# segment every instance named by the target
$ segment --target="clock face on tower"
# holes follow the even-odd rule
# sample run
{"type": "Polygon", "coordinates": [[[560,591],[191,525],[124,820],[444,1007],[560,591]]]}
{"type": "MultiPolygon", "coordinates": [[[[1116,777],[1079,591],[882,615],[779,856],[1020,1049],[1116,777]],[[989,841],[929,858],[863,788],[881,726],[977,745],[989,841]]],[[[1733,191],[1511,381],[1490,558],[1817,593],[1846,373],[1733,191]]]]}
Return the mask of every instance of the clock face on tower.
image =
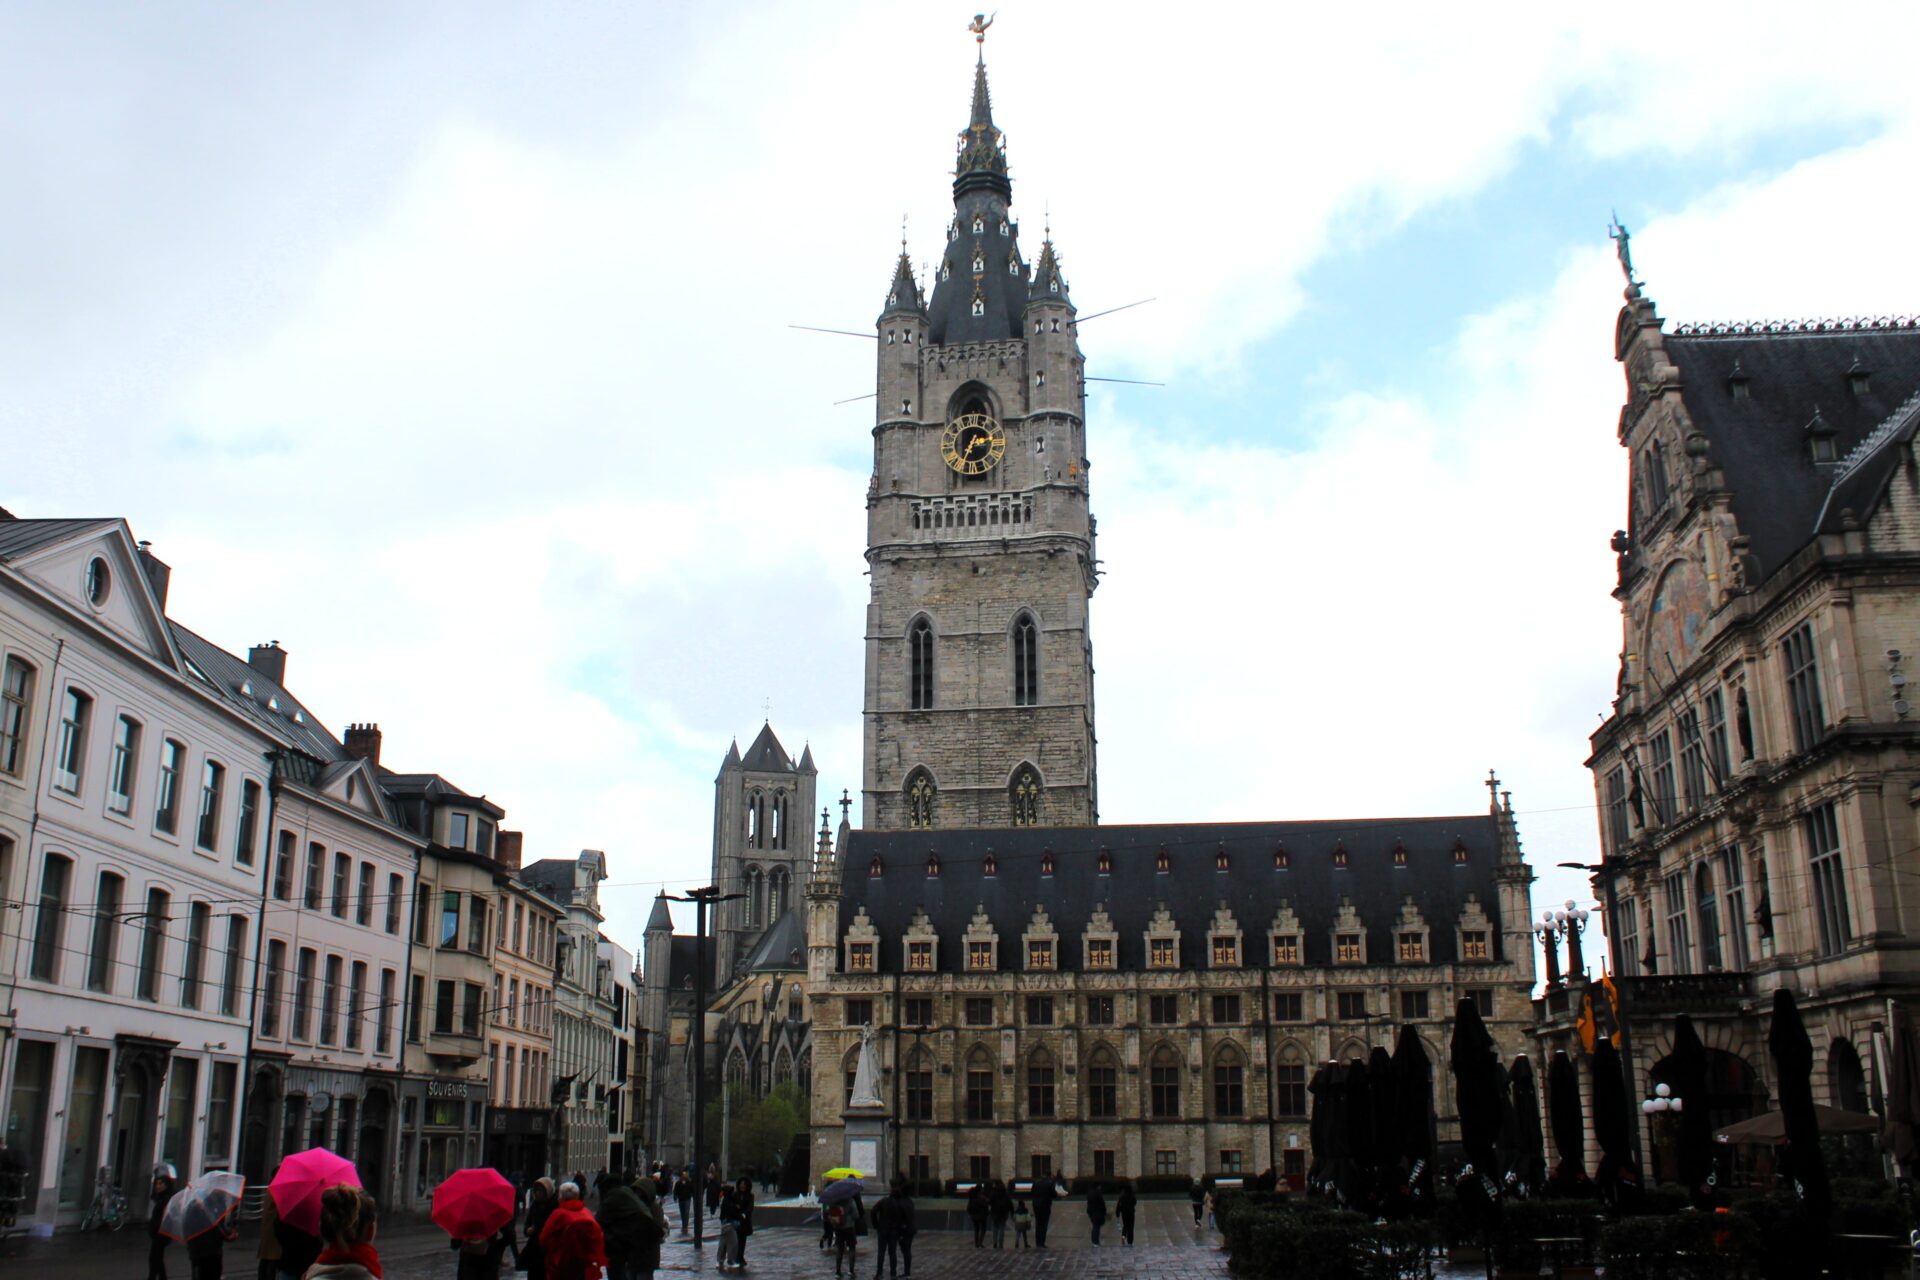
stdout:
{"type": "Polygon", "coordinates": [[[942,458],[951,469],[962,475],[977,476],[990,471],[1004,456],[1006,445],[1005,434],[999,423],[989,415],[977,412],[969,412],[956,417],[945,430],[941,441],[942,458]]]}

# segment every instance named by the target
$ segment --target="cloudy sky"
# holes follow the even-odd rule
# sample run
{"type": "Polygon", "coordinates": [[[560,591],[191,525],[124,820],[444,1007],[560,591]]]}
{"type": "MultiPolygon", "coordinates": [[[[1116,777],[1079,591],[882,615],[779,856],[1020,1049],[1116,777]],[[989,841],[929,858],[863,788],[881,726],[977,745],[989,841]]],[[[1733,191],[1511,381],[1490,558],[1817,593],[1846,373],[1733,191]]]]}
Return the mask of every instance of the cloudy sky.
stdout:
{"type": "MultiPolygon", "coordinates": [[[[608,850],[611,931],[636,944],[652,891],[705,879],[716,765],[770,713],[790,748],[812,742],[823,796],[858,788],[863,526],[872,405],[870,346],[788,326],[871,327],[906,221],[916,262],[938,254],[975,51],[962,12],[927,4],[78,4],[18,2],[0,9],[0,503],[24,516],[121,515],[175,567],[171,612],[230,649],[276,637],[290,650],[289,683],[331,724],[379,720],[392,766],[437,771],[504,804],[535,857],[608,850]]],[[[1512,792],[1542,903],[1588,890],[1551,864],[1597,854],[1585,741],[1609,705],[1620,638],[1607,539],[1626,509],[1611,334],[1622,283],[1604,227],[1617,207],[1651,295],[1674,321],[1913,311],[1920,303],[1920,256],[1910,248],[1920,105],[1910,86],[1920,9],[1857,6],[1832,23],[1801,5],[1372,7],[1152,6],[1003,2],[987,53],[1030,253],[1048,216],[1082,312],[1157,298],[1084,327],[1091,374],[1166,385],[1101,384],[1089,401],[1091,476],[1106,576],[1094,602],[1103,818],[1114,821],[1463,813],[1482,809],[1489,766],[1512,792]]]]}

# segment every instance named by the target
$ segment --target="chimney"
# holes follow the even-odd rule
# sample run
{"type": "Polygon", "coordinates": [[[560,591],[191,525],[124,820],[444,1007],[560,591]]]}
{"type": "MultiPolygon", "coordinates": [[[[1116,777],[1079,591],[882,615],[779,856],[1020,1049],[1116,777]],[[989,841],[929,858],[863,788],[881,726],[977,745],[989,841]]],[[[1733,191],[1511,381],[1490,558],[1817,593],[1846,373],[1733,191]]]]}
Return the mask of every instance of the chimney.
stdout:
{"type": "Polygon", "coordinates": [[[140,563],[163,613],[166,608],[171,569],[167,564],[157,558],[150,550],[151,542],[143,540],[138,543],[137,552],[140,563]]]}
{"type": "Polygon", "coordinates": [[[279,645],[278,640],[273,640],[264,645],[255,645],[250,648],[247,661],[251,668],[284,688],[286,653],[279,645]]]}
{"type": "Polygon", "coordinates": [[[367,761],[376,768],[380,765],[382,734],[376,723],[349,724],[344,735],[344,748],[349,756],[367,761]]]}
{"type": "Polygon", "coordinates": [[[522,862],[523,833],[501,829],[496,833],[495,850],[496,861],[503,866],[515,871],[520,870],[522,862]]]}

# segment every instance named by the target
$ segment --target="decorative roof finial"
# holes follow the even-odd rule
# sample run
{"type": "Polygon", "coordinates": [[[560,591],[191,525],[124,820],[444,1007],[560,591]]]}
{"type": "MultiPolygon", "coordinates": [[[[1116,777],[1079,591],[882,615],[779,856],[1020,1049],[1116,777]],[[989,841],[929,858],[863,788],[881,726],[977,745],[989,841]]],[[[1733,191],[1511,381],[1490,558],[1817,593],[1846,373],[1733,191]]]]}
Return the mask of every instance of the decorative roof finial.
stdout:
{"type": "Polygon", "coordinates": [[[1635,275],[1632,263],[1630,245],[1630,232],[1619,220],[1617,211],[1613,212],[1608,234],[1615,243],[1618,260],[1630,288],[1638,288],[1642,282],[1635,275]]]}
{"type": "Polygon", "coordinates": [[[997,10],[993,15],[975,14],[967,29],[976,36],[976,41],[979,47],[979,61],[984,62],[984,42],[987,31],[997,16],[997,10]]]}
{"type": "Polygon", "coordinates": [[[903,211],[902,220],[902,231],[901,244],[902,256],[905,257],[908,251],[908,216],[907,212],[903,211]]]}
{"type": "Polygon", "coordinates": [[[1487,785],[1489,789],[1493,810],[1498,813],[1500,786],[1499,781],[1494,770],[1490,768],[1487,780],[1487,785]]]}
{"type": "Polygon", "coordinates": [[[843,823],[847,821],[851,805],[850,795],[847,789],[843,788],[843,792],[840,802],[843,813],[842,819],[843,823]]]}

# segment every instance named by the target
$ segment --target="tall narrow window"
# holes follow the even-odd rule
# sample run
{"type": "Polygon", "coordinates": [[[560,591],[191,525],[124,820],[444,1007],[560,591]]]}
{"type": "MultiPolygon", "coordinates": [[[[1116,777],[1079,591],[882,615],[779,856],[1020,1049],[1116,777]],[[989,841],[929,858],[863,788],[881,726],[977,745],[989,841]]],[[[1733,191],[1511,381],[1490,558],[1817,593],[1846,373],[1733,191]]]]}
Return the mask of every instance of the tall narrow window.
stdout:
{"type": "Polygon", "coordinates": [[[1096,1051],[1090,1061],[1088,1073],[1088,1118],[1093,1119],[1112,1119],[1118,1117],[1118,1066],[1109,1052],[1103,1048],[1096,1051]]]}
{"type": "Polygon", "coordinates": [[[1622,903],[1616,912],[1610,914],[1606,922],[1611,937],[1617,928],[1617,936],[1613,937],[1615,972],[1630,976],[1637,975],[1642,967],[1638,924],[1640,912],[1633,903],[1622,903]]]}
{"type": "Polygon", "coordinates": [[[221,764],[209,759],[204,763],[198,820],[197,843],[200,848],[216,850],[225,770],[221,764]]]}
{"type": "Polygon", "coordinates": [[[1243,1116],[1245,1109],[1244,1066],[1236,1051],[1228,1050],[1217,1059],[1213,1071],[1215,1116],[1226,1118],[1243,1116]]]}
{"type": "Polygon", "coordinates": [[[80,791],[88,726],[93,700],[79,690],[68,688],[62,706],[62,713],[56,757],[55,787],[65,792],[76,794],[80,791]]]}
{"type": "Polygon", "coordinates": [[[321,998],[321,1011],[319,1031],[319,1042],[324,1045],[337,1044],[337,1027],[341,988],[343,984],[343,961],[339,955],[330,955],[326,958],[321,998]]]}
{"type": "Polygon", "coordinates": [[[1719,971],[1724,967],[1719,916],[1719,899],[1710,862],[1704,860],[1697,865],[1694,876],[1695,895],[1694,903],[1702,968],[1708,971],[1719,971]]]}
{"type": "Polygon", "coordinates": [[[395,1017],[394,1001],[397,978],[396,971],[384,968],[381,975],[380,1002],[377,1012],[376,1035],[376,1052],[383,1055],[391,1051],[392,1028],[395,1017]]]}
{"type": "Polygon", "coordinates": [[[252,867],[256,855],[258,815],[262,789],[258,783],[250,779],[243,781],[238,824],[236,830],[235,858],[242,865],[252,867]]]}
{"type": "Polygon", "coordinates": [[[229,919],[222,977],[220,1009],[223,1016],[237,1016],[239,1012],[240,990],[245,950],[246,917],[239,914],[230,914],[229,919]]]}
{"type": "Polygon", "coordinates": [[[101,872],[96,894],[87,984],[91,991],[111,993],[118,938],[118,927],[123,900],[124,881],[122,877],[110,872],[101,872]]]}
{"type": "Polygon", "coordinates": [[[1606,822],[1612,852],[1619,853],[1625,849],[1628,839],[1627,812],[1627,793],[1624,769],[1616,767],[1607,774],[1605,783],[1606,793],[1606,822]]]}
{"type": "Polygon", "coordinates": [[[968,1062],[966,1073],[966,1086],[965,1107],[967,1120],[975,1122],[990,1121],[994,1118],[994,1074],[989,1061],[982,1054],[968,1062]]]}
{"type": "Polygon", "coordinates": [[[387,933],[397,935],[399,931],[404,891],[403,877],[397,873],[391,873],[387,879],[388,895],[386,907],[385,927],[387,933]]]}
{"type": "Polygon", "coordinates": [[[345,1042],[346,1048],[358,1050],[362,1043],[362,1023],[366,1013],[365,1002],[368,968],[366,962],[354,961],[351,968],[351,977],[349,986],[345,1042]]]}
{"type": "Polygon", "coordinates": [[[1680,748],[1681,775],[1684,787],[1684,800],[1687,811],[1698,811],[1704,807],[1707,799],[1707,771],[1705,746],[1700,733],[1698,712],[1690,707],[1677,717],[1676,727],[1680,748]]]}
{"type": "Polygon", "coordinates": [[[1783,642],[1782,651],[1796,750],[1805,751],[1814,744],[1825,724],[1812,625],[1808,621],[1789,634],[1783,642]]]}
{"type": "Polygon", "coordinates": [[[1036,772],[1030,768],[1023,767],[1016,774],[1011,786],[1012,825],[1017,826],[1033,826],[1038,824],[1039,816],[1040,782],[1036,772]]]}
{"type": "Polygon", "coordinates": [[[1027,1069],[1028,1099],[1027,1116],[1036,1119],[1049,1119],[1055,1115],[1055,1069],[1051,1058],[1042,1051],[1035,1054],[1027,1069]]]}
{"type": "Polygon", "coordinates": [[[1716,687],[1703,700],[1705,715],[1705,741],[1708,762],[1714,785],[1724,790],[1731,772],[1724,691],[1716,687]]]}
{"type": "Polygon", "coordinates": [[[910,680],[910,708],[915,709],[928,709],[934,707],[934,633],[930,620],[920,616],[910,627],[908,637],[910,680]]]}
{"type": "Polygon", "coordinates": [[[305,905],[307,909],[317,911],[321,909],[324,850],[323,846],[317,842],[309,842],[305,872],[305,905]]]}
{"type": "Polygon", "coordinates": [[[290,901],[292,893],[294,853],[296,838],[292,832],[282,831],[279,835],[273,870],[273,895],[276,900],[290,901]]]}
{"type": "Polygon", "coordinates": [[[199,1010],[204,973],[208,933],[211,926],[211,906],[204,902],[195,902],[190,905],[186,943],[185,964],[182,977],[180,998],[183,1008],[199,1010]]]}
{"type": "Polygon", "coordinates": [[[1652,784],[1656,821],[1665,824],[1675,817],[1675,780],[1670,732],[1664,729],[1649,741],[1649,752],[1652,763],[1652,784]]]}
{"type": "Polygon", "coordinates": [[[137,764],[141,730],[140,724],[129,716],[122,715],[117,718],[109,765],[108,806],[112,812],[124,815],[130,813],[137,777],[137,764]]]}
{"type": "Polygon", "coordinates": [[[1723,851],[1721,857],[1725,884],[1724,897],[1727,925],[1728,959],[1729,967],[1737,972],[1743,972],[1750,966],[1751,956],[1747,931],[1747,916],[1744,869],[1741,852],[1737,845],[1723,851]]]}
{"type": "Polygon", "coordinates": [[[34,943],[30,958],[29,976],[39,981],[58,982],[67,902],[72,865],[71,859],[58,854],[49,854],[45,861],[35,924],[34,943]]]}
{"type": "Polygon", "coordinates": [[[1671,973],[1678,974],[1692,971],[1691,929],[1687,909],[1686,872],[1677,870],[1664,878],[1664,892],[1666,901],[1671,973]]]}
{"type": "Polygon", "coordinates": [[[338,918],[345,918],[348,910],[350,889],[352,861],[351,856],[343,852],[335,852],[334,857],[332,883],[331,914],[338,918]]]}
{"type": "Polygon", "coordinates": [[[160,981],[164,959],[170,897],[164,890],[149,889],[143,923],[141,950],[136,983],[136,995],[142,1000],[159,1001],[160,981]]]}
{"type": "Polygon", "coordinates": [[[366,926],[371,923],[375,880],[375,867],[371,861],[361,862],[358,878],[358,894],[356,902],[355,918],[357,925],[366,926]]]}
{"type": "Polygon", "coordinates": [[[298,953],[293,996],[293,1014],[291,1022],[291,1037],[300,1040],[309,1040],[311,1031],[312,990],[317,959],[317,952],[310,948],[301,948],[298,953]]]}
{"type": "Polygon", "coordinates": [[[259,1013],[261,1032],[268,1037],[277,1037],[279,1033],[287,946],[284,941],[270,940],[268,944],[265,976],[259,1013]]]}
{"type": "Polygon", "coordinates": [[[170,835],[178,831],[181,777],[185,761],[185,746],[176,740],[164,739],[162,746],[155,806],[155,828],[170,835]]]}
{"type": "Polygon", "coordinates": [[[1178,1060],[1171,1050],[1163,1046],[1153,1054],[1150,1067],[1150,1115],[1155,1118],[1178,1118],[1180,1114],[1180,1084],[1178,1060]]]}
{"type": "Polygon", "coordinates": [[[1014,621],[1012,636],[1014,703],[1019,706],[1035,706],[1039,700],[1039,633],[1032,614],[1023,612],[1014,621]]]}
{"type": "Polygon", "coordinates": [[[1829,955],[1839,953],[1851,939],[1841,848],[1835,807],[1830,802],[1814,810],[1805,817],[1804,823],[1812,876],[1813,904],[1820,952],[1829,955]]]}
{"type": "Polygon", "coordinates": [[[923,770],[916,770],[907,782],[906,795],[909,827],[913,829],[924,829],[933,827],[936,798],[936,791],[932,778],[923,770]]]}
{"type": "Polygon", "coordinates": [[[20,775],[25,765],[27,737],[34,668],[19,657],[10,656],[5,660],[4,673],[0,677],[0,771],[16,776],[20,775]]]}

